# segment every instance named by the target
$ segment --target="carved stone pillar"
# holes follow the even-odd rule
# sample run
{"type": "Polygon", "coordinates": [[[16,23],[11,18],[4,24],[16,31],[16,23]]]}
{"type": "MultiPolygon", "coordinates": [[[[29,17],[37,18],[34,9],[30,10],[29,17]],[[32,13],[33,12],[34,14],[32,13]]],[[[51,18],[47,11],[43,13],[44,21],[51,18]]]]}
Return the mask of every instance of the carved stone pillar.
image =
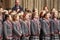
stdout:
{"type": "Polygon", "coordinates": [[[58,0],[58,4],[57,5],[58,11],[60,11],[60,0],[58,0]]]}

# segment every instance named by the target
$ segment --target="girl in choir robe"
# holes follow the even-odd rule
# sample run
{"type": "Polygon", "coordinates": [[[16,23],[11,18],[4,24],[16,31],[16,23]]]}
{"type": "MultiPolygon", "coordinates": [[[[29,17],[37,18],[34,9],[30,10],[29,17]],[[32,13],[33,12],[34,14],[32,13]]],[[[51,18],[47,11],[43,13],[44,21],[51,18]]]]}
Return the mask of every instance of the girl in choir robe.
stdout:
{"type": "Polygon", "coordinates": [[[19,20],[22,21],[23,17],[23,13],[18,13],[19,17],[19,20]]]}
{"type": "Polygon", "coordinates": [[[29,38],[31,34],[30,28],[30,24],[29,13],[24,13],[23,16],[23,22],[21,23],[22,25],[22,36],[23,34],[22,39],[23,40],[29,40],[29,38]]]}
{"type": "Polygon", "coordinates": [[[57,11],[53,12],[52,17],[52,21],[50,23],[51,27],[51,31],[52,35],[53,35],[51,40],[59,40],[59,20],[57,19],[58,13],[55,12],[57,11]]]}
{"type": "Polygon", "coordinates": [[[3,27],[3,23],[2,25],[3,20],[2,16],[2,12],[0,12],[0,40],[4,39],[3,38],[3,28],[2,30],[3,27]]]}
{"type": "Polygon", "coordinates": [[[12,19],[13,19],[12,25],[13,23],[13,40],[21,40],[22,32],[22,30],[21,25],[19,21],[19,17],[16,13],[15,16],[14,14],[12,19]]]}
{"type": "Polygon", "coordinates": [[[42,40],[50,40],[50,21],[49,23],[50,19],[49,16],[50,18],[50,13],[48,12],[46,12],[43,17],[44,19],[43,18],[42,28],[43,32],[43,36],[42,40]]]}
{"type": "Polygon", "coordinates": [[[6,20],[4,22],[4,31],[5,39],[3,40],[12,40],[13,36],[12,38],[12,24],[11,20],[13,19],[10,18],[11,16],[7,14],[6,16],[5,14],[5,18],[6,20]]]}
{"type": "Polygon", "coordinates": [[[41,27],[41,25],[39,21],[39,16],[36,14],[32,14],[31,26],[31,36],[30,40],[39,40],[40,31],[41,27]]]}
{"type": "MultiPolygon", "coordinates": [[[[39,17],[39,21],[41,22],[41,27],[42,25],[43,21],[43,15],[47,12],[44,10],[40,12],[39,17]]],[[[42,40],[43,34],[42,26],[41,28],[40,35],[40,40],[42,40]]]]}

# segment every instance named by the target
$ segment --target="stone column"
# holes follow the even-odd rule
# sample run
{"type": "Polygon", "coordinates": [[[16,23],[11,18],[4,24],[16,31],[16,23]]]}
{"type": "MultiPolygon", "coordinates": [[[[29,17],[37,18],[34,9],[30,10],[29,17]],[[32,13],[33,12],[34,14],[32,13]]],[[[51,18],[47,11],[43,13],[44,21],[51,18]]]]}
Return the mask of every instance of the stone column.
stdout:
{"type": "Polygon", "coordinates": [[[27,2],[27,7],[31,10],[32,10],[34,3],[33,5],[33,0],[27,0],[28,4],[27,2]]]}
{"type": "Polygon", "coordinates": [[[41,8],[42,10],[45,5],[45,0],[41,0],[41,8]]]}
{"type": "Polygon", "coordinates": [[[41,2],[42,4],[41,0],[38,0],[38,9],[40,13],[42,7],[41,6],[41,2]]]}
{"type": "Polygon", "coordinates": [[[51,10],[53,7],[53,0],[50,0],[51,5],[50,6],[51,10]]]}
{"type": "Polygon", "coordinates": [[[60,0],[58,0],[58,6],[57,4],[58,10],[59,12],[60,10],[60,0]]]}
{"type": "Polygon", "coordinates": [[[22,0],[22,6],[25,8],[23,9],[28,8],[28,0],[22,0]]]}
{"type": "Polygon", "coordinates": [[[15,4],[15,0],[11,0],[11,7],[10,5],[11,9],[15,4]]]}
{"type": "Polygon", "coordinates": [[[54,2],[54,7],[57,11],[57,1],[59,0],[54,0],[53,4],[54,2]]]}

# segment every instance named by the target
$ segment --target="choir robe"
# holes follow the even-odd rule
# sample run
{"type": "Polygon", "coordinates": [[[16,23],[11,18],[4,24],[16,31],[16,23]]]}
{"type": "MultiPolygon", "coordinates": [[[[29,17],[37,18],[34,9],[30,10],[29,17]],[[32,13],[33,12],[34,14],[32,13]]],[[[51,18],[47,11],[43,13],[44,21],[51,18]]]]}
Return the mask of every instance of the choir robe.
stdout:
{"type": "Polygon", "coordinates": [[[50,22],[49,21],[51,20],[43,19],[43,24],[42,22],[43,26],[42,24],[43,34],[44,32],[42,40],[50,40],[50,22]]]}
{"type": "Polygon", "coordinates": [[[40,31],[41,27],[41,22],[40,24],[39,19],[35,20],[37,19],[33,19],[32,21],[31,19],[31,36],[30,40],[39,40],[40,31]]]}
{"type": "Polygon", "coordinates": [[[12,38],[12,23],[9,21],[10,22],[6,21],[4,23],[4,31],[5,39],[3,40],[12,40],[13,36],[12,38]]]}
{"type": "Polygon", "coordinates": [[[4,39],[3,38],[3,28],[2,30],[3,26],[1,19],[0,21],[0,40],[4,39]]]}
{"type": "Polygon", "coordinates": [[[50,21],[50,28],[51,36],[51,40],[54,40],[53,36],[54,34],[54,30],[53,25],[54,23],[52,19],[50,21]]]}
{"type": "MultiPolygon", "coordinates": [[[[60,33],[60,21],[59,19],[59,21],[59,27],[58,27],[60,33]]],[[[59,32],[59,40],[60,38],[60,34],[59,32]]]]}
{"type": "Polygon", "coordinates": [[[4,39],[3,38],[3,28],[2,30],[3,26],[3,18],[2,17],[4,16],[0,15],[0,40],[4,39]]]}
{"type": "Polygon", "coordinates": [[[43,18],[40,18],[39,20],[41,24],[41,29],[39,38],[41,39],[39,40],[42,40],[43,34],[43,27],[42,29],[43,23],[43,18]]]}
{"type": "Polygon", "coordinates": [[[22,40],[29,40],[30,34],[31,36],[30,27],[30,21],[24,22],[26,21],[20,21],[21,23],[22,29],[22,33],[23,37],[22,35],[22,40]]]}
{"type": "Polygon", "coordinates": [[[53,19],[50,24],[51,24],[51,28],[53,33],[54,33],[52,39],[53,40],[59,40],[59,20],[57,20],[53,19]]]}
{"type": "Polygon", "coordinates": [[[22,30],[21,25],[19,21],[14,21],[13,24],[13,40],[21,40],[22,32],[22,30]]]}

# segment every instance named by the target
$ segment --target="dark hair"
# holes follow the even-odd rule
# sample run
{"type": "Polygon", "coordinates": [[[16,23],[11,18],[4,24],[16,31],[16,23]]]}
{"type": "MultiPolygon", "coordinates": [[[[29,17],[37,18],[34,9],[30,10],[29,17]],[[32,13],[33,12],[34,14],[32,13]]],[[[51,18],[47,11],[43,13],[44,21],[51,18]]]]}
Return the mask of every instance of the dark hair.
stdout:
{"type": "Polygon", "coordinates": [[[27,8],[25,8],[25,12],[30,12],[32,11],[27,8]]]}
{"type": "Polygon", "coordinates": [[[43,12],[40,12],[39,17],[40,19],[42,16],[43,12]]]}
{"type": "Polygon", "coordinates": [[[32,15],[31,19],[33,19],[36,14],[34,13],[32,13],[32,15]]]}
{"type": "Polygon", "coordinates": [[[24,13],[23,16],[23,20],[25,20],[26,13],[24,13]]]}
{"type": "Polygon", "coordinates": [[[5,20],[7,20],[9,16],[8,14],[5,14],[5,20]]]}
{"type": "Polygon", "coordinates": [[[53,7],[50,11],[53,12],[51,11],[56,8],[53,7]]]}
{"type": "Polygon", "coordinates": [[[32,12],[35,12],[35,9],[33,8],[32,12]]]}

